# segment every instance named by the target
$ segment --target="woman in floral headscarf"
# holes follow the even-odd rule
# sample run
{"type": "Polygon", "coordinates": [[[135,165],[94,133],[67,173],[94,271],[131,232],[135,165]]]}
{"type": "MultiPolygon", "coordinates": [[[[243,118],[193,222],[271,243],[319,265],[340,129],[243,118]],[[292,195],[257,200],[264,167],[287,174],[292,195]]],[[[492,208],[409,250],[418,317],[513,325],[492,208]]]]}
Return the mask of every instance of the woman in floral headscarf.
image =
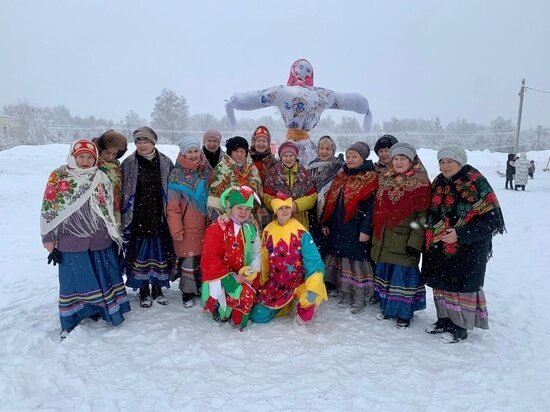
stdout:
{"type": "Polygon", "coordinates": [[[371,256],[376,263],[375,284],[375,292],[379,299],[382,312],[378,319],[397,318],[397,328],[408,327],[415,311],[426,308],[425,287],[421,282],[419,268],[420,255],[424,244],[424,225],[430,201],[430,182],[426,171],[413,146],[407,143],[399,142],[390,147],[391,164],[380,175],[374,210],[374,232],[371,256]]]}
{"type": "Polygon", "coordinates": [[[207,204],[210,210],[212,221],[224,211],[223,206],[220,202],[221,194],[230,187],[235,186],[247,186],[252,188],[256,194],[262,195],[262,184],[258,170],[254,164],[249,154],[249,146],[247,140],[240,136],[234,136],[226,141],[226,148],[227,152],[223,157],[220,163],[215,167],[211,176],[210,183],[208,200],[207,204]]]}
{"type": "Polygon", "coordinates": [[[309,227],[310,232],[318,248],[322,258],[324,259],[327,253],[328,247],[328,239],[322,234],[319,222],[325,206],[325,198],[333,180],[344,164],[343,155],[335,156],[336,150],[336,145],[330,136],[326,135],[319,139],[317,146],[317,156],[306,168],[315,187],[317,194],[316,206],[308,211],[309,227]]]}
{"type": "Polygon", "coordinates": [[[43,245],[50,254],[47,260],[59,265],[59,310],[62,340],[85,318],[97,320],[101,317],[117,326],[124,320],[123,313],[129,311],[130,307],[119,267],[112,246],[113,240],[120,247],[123,242],[115,221],[113,191],[112,186],[107,176],[97,168],[98,153],[96,145],[87,140],[79,140],[72,145],[67,160],[67,164],[56,169],[50,174],[43,198],[41,214],[41,232],[43,245]]]}
{"type": "Polygon", "coordinates": [[[461,147],[452,145],[440,149],[437,155],[441,171],[432,184],[431,206],[428,215],[426,235],[426,248],[422,268],[422,274],[428,285],[432,287],[438,320],[425,331],[431,334],[442,334],[441,339],[446,343],[455,343],[467,338],[467,329],[479,328],[488,330],[488,316],[483,288],[486,265],[492,253],[492,238],[497,232],[501,234],[506,230],[501,210],[496,195],[487,180],[478,170],[467,164],[467,154],[461,147]]]}

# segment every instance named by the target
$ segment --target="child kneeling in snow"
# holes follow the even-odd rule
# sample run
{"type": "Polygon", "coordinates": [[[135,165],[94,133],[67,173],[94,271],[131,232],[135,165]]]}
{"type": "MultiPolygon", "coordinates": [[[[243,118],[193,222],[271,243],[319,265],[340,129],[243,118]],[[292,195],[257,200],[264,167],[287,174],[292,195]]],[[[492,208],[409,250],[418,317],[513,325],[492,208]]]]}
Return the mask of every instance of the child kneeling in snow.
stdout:
{"type": "Polygon", "coordinates": [[[112,245],[114,240],[121,247],[122,240],[114,215],[114,202],[112,185],[107,176],[97,167],[98,151],[94,143],[87,140],[79,140],[72,145],[67,160],[67,164],[56,169],[50,174],[44,195],[41,212],[41,232],[43,245],[49,253],[48,262],[59,263],[59,311],[62,340],[84,319],[90,318],[96,322],[100,317],[116,326],[124,320],[123,314],[131,309],[117,260],[112,245]]]}
{"type": "Polygon", "coordinates": [[[276,219],[265,228],[262,235],[262,268],[260,280],[261,287],[258,297],[259,303],[252,308],[251,318],[254,323],[266,323],[272,320],[277,314],[282,315],[290,312],[294,297],[298,300],[297,311],[295,320],[300,326],[309,323],[314,317],[315,309],[323,300],[327,300],[327,295],[324,283],[324,265],[317,248],[310,234],[302,224],[292,217],[293,209],[293,199],[282,194],[278,194],[271,203],[276,219]]]}
{"type": "Polygon", "coordinates": [[[201,265],[202,279],[202,300],[205,310],[211,313],[214,320],[221,322],[231,319],[234,325],[242,331],[247,324],[251,310],[256,298],[257,274],[260,262],[260,243],[257,229],[252,218],[252,211],[255,199],[260,204],[259,198],[251,188],[247,186],[238,187],[232,186],[224,191],[220,197],[220,201],[226,212],[206,229],[203,245],[201,265]]]}

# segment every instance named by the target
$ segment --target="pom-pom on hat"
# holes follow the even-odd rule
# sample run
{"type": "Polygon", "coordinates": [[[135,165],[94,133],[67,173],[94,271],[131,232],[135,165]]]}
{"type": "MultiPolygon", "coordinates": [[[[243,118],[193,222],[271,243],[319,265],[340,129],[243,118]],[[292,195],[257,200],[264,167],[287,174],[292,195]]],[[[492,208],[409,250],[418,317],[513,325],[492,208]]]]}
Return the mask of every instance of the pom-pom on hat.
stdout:
{"type": "Polygon", "coordinates": [[[185,154],[188,150],[192,148],[196,148],[200,150],[201,146],[201,144],[198,138],[189,136],[191,137],[186,137],[182,138],[178,144],[180,151],[181,154],[185,154]]]}
{"type": "Polygon", "coordinates": [[[72,147],[71,155],[75,158],[82,154],[88,154],[92,155],[97,162],[98,155],[98,151],[96,145],[91,141],[84,139],[82,139],[75,142],[72,147]]]}
{"type": "Polygon", "coordinates": [[[363,160],[367,159],[370,153],[370,148],[368,144],[364,142],[358,141],[360,142],[356,142],[350,146],[347,150],[353,150],[359,153],[363,160]]]}
{"type": "Polygon", "coordinates": [[[442,148],[438,151],[437,156],[438,161],[445,158],[453,160],[463,166],[467,163],[467,155],[465,151],[462,147],[455,145],[450,145],[442,148]]]}
{"type": "Polygon", "coordinates": [[[411,144],[404,142],[398,142],[392,146],[390,150],[390,155],[392,159],[395,155],[401,154],[409,158],[411,162],[415,160],[416,154],[416,150],[411,144]]]}
{"type": "Polygon", "coordinates": [[[220,144],[222,139],[221,133],[217,130],[215,129],[209,129],[205,131],[203,135],[203,143],[205,142],[207,138],[213,138],[217,139],[220,144]]]}
{"type": "Polygon", "coordinates": [[[134,142],[135,142],[140,139],[144,139],[149,141],[155,145],[157,142],[158,138],[156,132],[151,128],[147,126],[143,126],[136,129],[133,133],[134,142]]]}
{"type": "Polygon", "coordinates": [[[255,200],[258,204],[262,204],[258,196],[253,189],[248,186],[243,186],[239,187],[235,186],[231,186],[222,193],[220,197],[220,201],[223,208],[227,210],[237,205],[242,205],[246,207],[253,208],[255,200]]]}
{"type": "Polygon", "coordinates": [[[284,154],[288,152],[292,152],[297,158],[299,153],[299,148],[296,143],[290,140],[288,140],[284,142],[279,146],[278,151],[279,158],[281,158],[284,154]]]}
{"type": "Polygon", "coordinates": [[[272,199],[271,206],[273,210],[274,213],[276,213],[278,209],[279,209],[284,206],[287,206],[291,208],[293,207],[293,199],[285,194],[281,192],[278,192],[275,198],[272,199]]]}
{"type": "Polygon", "coordinates": [[[394,144],[398,143],[398,140],[392,135],[387,134],[382,136],[376,141],[374,148],[374,151],[377,155],[379,150],[383,148],[387,148],[390,149],[394,144]]]}
{"type": "Polygon", "coordinates": [[[233,151],[238,149],[240,148],[245,149],[248,155],[249,147],[249,145],[246,139],[240,136],[234,136],[226,141],[226,146],[227,154],[230,155],[233,151]]]}

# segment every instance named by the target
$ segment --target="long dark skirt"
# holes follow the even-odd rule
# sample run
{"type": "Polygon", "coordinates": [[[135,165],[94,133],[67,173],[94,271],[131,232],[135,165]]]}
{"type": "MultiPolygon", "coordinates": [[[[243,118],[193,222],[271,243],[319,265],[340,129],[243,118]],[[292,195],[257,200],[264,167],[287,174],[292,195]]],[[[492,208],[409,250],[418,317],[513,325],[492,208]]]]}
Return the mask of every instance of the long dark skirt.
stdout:
{"type": "Polygon", "coordinates": [[[134,290],[149,284],[169,288],[170,286],[170,277],[173,261],[172,251],[168,248],[160,238],[137,238],[132,240],[127,249],[131,249],[127,263],[126,273],[127,277],[126,285],[134,290]]]}
{"type": "Polygon", "coordinates": [[[418,267],[408,267],[395,264],[381,263],[377,263],[376,267],[375,282],[375,291],[380,301],[380,307],[384,315],[391,318],[412,319],[414,312],[426,308],[426,299],[425,288],[420,279],[420,273],[418,267]]]}
{"type": "Polygon", "coordinates": [[[124,321],[123,313],[130,311],[130,306],[117,260],[112,247],[97,251],[73,252],[63,252],[63,260],[59,267],[59,311],[61,326],[63,330],[71,330],[83,320],[99,313],[103,319],[110,322],[115,326],[124,321]]]}

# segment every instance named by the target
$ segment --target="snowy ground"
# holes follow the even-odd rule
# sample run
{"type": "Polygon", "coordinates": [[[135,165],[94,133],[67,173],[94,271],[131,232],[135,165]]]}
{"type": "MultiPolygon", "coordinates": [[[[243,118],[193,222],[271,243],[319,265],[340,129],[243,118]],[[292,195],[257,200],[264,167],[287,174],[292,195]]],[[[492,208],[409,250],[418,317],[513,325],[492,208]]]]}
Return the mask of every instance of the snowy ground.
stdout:
{"type": "MultiPolygon", "coordinates": [[[[251,325],[242,333],[209,321],[199,308],[183,309],[176,283],[166,294],[171,302],[166,308],[156,304],[150,309],[139,308],[136,292],[129,291],[132,307],[123,324],[115,328],[104,323],[82,322],[62,344],[59,340],[57,267],[48,266],[39,235],[39,208],[48,172],[65,161],[68,145],[35,146],[22,146],[0,152],[0,274],[3,286],[0,291],[0,411],[44,410],[48,411],[173,410],[244,410],[263,411],[278,410],[465,411],[544,411],[550,403],[550,326],[548,312],[550,255],[548,251],[550,174],[542,171],[550,152],[528,152],[528,159],[535,159],[538,170],[524,192],[504,190],[504,180],[495,171],[504,169],[506,155],[487,152],[469,152],[469,163],[483,171],[495,189],[503,208],[508,234],[494,238],[494,256],[488,267],[485,289],[490,317],[490,331],[475,330],[463,344],[445,345],[423,330],[436,319],[430,291],[427,310],[418,313],[408,330],[398,330],[391,321],[378,321],[376,306],[357,316],[337,307],[334,299],[321,307],[313,324],[302,330],[294,326],[290,318],[281,318],[268,325],[251,325]]],[[[418,151],[432,178],[437,174],[436,156],[433,150],[418,151]]],[[[176,146],[158,147],[174,160],[177,150],[176,146]]]]}

